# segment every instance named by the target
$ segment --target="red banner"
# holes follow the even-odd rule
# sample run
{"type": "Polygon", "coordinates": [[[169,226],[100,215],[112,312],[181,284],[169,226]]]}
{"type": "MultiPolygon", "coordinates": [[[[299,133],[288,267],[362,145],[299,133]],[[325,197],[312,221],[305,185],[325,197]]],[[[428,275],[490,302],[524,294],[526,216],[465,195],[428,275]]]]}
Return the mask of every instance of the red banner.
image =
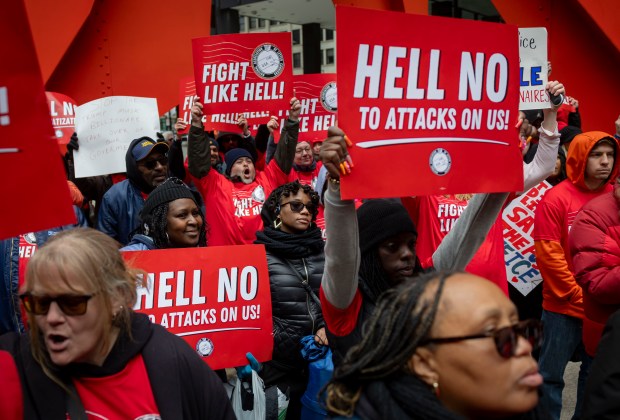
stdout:
{"type": "Polygon", "coordinates": [[[62,154],[67,152],[66,146],[70,140],[71,136],[75,130],[75,108],[77,105],[73,99],[63,94],[52,92],[46,92],[47,100],[55,136],[56,136],[62,154]]]}
{"type": "Polygon", "coordinates": [[[10,0],[3,3],[3,10],[0,16],[0,39],[6,40],[0,46],[0,95],[0,167],[11,178],[0,187],[0,194],[4,198],[0,215],[3,221],[0,225],[0,239],[62,225],[76,223],[59,149],[53,135],[49,112],[25,9],[22,0],[10,0]]]}
{"type": "Polygon", "coordinates": [[[517,135],[513,127],[517,119],[519,91],[518,29],[510,25],[391,12],[376,11],[340,6],[335,10],[338,30],[337,48],[339,105],[339,125],[355,145],[349,150],[356,168],[341,181],[343,198],[360,198],[503,191],[519,191],[523,189],[522,162],[517,135]],[[398,27],[398,32],[385,29],[398,27]]]}
{"type": "Polygon", "coordinates": [[[249,124],[266,123],[271,113],[283,109],[288,109],[288,105],[293,93],[291,33],[261,33],[222,35],[193,39],[194,72],[198,95],[204,104],[204,113],[210,116],[210,129],[232,130],[238,113],[245,113],[249,124]]]}
{"type": "Polygon", "coordinates": [[[130,265],[145,270],[148,276],[148,288],[139,288],[135,310],[148,314],[152,321],[166,327],[169,331],[182,337],[214,369],[247,365],[246,353],[250,352],[260,361],[271,360],[273,345],[271,300],[269,277],[264,247],[257,245],[241,246],[173,249],[133,252],[125,252],[124,257],[130,265]]]}

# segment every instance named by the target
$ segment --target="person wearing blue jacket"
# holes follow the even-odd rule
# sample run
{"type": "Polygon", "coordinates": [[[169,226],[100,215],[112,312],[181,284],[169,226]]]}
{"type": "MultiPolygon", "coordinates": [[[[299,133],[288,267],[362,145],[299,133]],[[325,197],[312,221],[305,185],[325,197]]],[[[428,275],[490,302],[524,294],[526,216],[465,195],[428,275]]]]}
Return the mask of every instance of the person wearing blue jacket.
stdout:
{"type": "Polygon", "coordinates": [[[97,228],[118,241],[121,245],[126,245],[131,239],[131,234],[139,227],[139,214],[143,207],[146,198],[154,188],[163,183],[168,177],[168,145],[162,142],[158,143],[149,137],[142,137],[132,141],[126,153],[126,163],[127,179],[111,187],[104,195],[99,212],[97,228]]]}

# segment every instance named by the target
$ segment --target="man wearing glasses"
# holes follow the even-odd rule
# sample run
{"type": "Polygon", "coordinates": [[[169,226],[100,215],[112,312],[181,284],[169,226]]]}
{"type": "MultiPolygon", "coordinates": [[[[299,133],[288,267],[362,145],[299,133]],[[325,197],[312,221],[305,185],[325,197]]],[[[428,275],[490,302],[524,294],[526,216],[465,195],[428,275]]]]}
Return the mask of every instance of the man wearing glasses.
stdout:
{"type": "Polygon", "coordinates": [[[168,145],[164,142],[157,142],[148,137],[142,137],[131,142],[126,154],[126,163],[127,179],[111,187],[103,197],[98,217],[97,228],[125,246],[130,240],[130,235],[139,225],[139,214],[149,193],[168,178],[168,145]]]}

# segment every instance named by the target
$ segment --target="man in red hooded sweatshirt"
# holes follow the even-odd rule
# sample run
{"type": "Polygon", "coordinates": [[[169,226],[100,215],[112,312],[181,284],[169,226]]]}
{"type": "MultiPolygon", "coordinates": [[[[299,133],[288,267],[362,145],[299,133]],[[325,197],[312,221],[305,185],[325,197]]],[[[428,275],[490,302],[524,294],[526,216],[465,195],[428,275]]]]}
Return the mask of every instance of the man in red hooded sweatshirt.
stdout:
{"type": "Polygon", "coordinates": [[[538,266],[543,278],[543,312],[542,319],[545,325],[545,332],[539,361],[540,371],[544,379],[542,400],[553,419],[559,419],[562,406],[563,375],[565,367],[574,355],[579,356],[582,362],[578,383],[577,401],[573,418],[580,418],[584,390],[591,359],[584,350],[582,339],[582,321],[584,316],[582,290],[576,282],[568,242],[569,232],[577,214],[588,201],[613,190],[609,181],[615,179],[617,172],[617,142],[611,135],[601,132],[588,132],[577,135],[569,147],[566,166],[568,178],[548,191],[537,207],[535,217],[534,236],[538,266]]]}

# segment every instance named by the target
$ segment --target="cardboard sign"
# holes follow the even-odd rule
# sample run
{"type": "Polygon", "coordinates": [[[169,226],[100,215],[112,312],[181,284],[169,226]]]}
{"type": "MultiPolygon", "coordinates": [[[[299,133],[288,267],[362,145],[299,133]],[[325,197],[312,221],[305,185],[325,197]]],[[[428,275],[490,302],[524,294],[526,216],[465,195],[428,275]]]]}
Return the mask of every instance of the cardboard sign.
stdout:
{"type": "Polygon", "coordinates": [[[46,95],[55,136],[56,136],[62,154],[67,152],[66,146],[70,140],[71,136],[75,130],[75,109],[77,106],[75,100],[65,95],[54,92],[46,92],[46,95]]]}
{"type": "Polygon", "coordinates": [[[519,28],[520,89],[520,110],[546,109],[551,107],[550,100],[545,88],[548,80],[547,65],[547,30],[543,27],[538,28],[519,28]]]}
{"type": "Polygon", "coordinates": [[[518,138],[514,125],[517,119],[518,99],[518,28],[510,25],[391,12],[383,12],[340,6],[335,10],[338,30],[337,49],[339,69],[337,76],[338,86],[339,125],[355,145],[348,150],[356,166],[351,174],[343,177],[341,188],[343,199],[459,193],[518,191],[523,190],[522,159],[518,149],[518,138]],[[384,28],[400,28],[389,32],[384,28]]]}
{"type": "Polygon", "coordinates": [[[80,149],[74,152],[75,173],[77,178],[117,173],[126,172],[125,156],[128,147],[132,140],[145,136],[156,139],[156,133],[160,127],[159,116],[156,99],[124,96],[113,96],[98,99],[79,106],[76,111],[76,131],[79,139],[80,149]]]}
{"type": "MultiPolygon", "coordinates": [[[[230,131],[230,124],[235,124],[238,113],[245,113],[249,123],[256,118],[261,119],[260,123],[266,123],[271,115],[281,109],[287,109],[293,93],[292,62],[292,45],[290,32],[283,33],[261,33],[222,35],[193,39],[194,73],[198,94],[204,105],[204,114],[211,115],[213,124],[227,124],[230,131]]],[[[212,125],[209,129],[219,129],[217,125],[212,125]]]]}
{"type": "Polygon", "coordinates": [[[245,246],[172,249],[132,252],[126,252],[122,255],[131,266],[143,269],[148,274],[148,288],[138,287],[138,298],[134,310],[148,314],[152,322],[162,325],[169,331],[183,338],[214,369],[247,365],[246,353],[250,352],[260,361],[271,360],[273,345],[273,333],[270,286],[265,250],[262,245],[243,245],[245,246]]]}
{"type": "MultiPolygon", "coordinates": [[[[294,75],[294,84],[295,97],[301,102],[301,109],[299,121],[299,142],[304,141],[311,143],[316,140],[323,141],[326,137],[326,132],[329,127],[336,124],[337,102],[337,86],[335,73],[326,73],[322,74],[294,75]]],[[[288,106],[285,110],[279,111],[280,127],[284,126],[285,120],[288,116],[288,106]]],[[[279,132],[274,132],[277,138],[279,138],[279,132]]]]}
{"type": "Polygon", "coordinates": [[[543,181],[510,203],[503,211],[503,225],[506,272],[509,284],[525,296],[531,292],[543,280],[536,264],[534,240],[532,236],[534,225],[534,219],[536,207],[544,195],[552,187],[548,182],[543,181]]]}
{"type": "Polygon", "coordinates": [[[10,0],[3,3],[3,9],[0,15],[0,36],[5,42],[0,43],[0,59],[3,64],[0,68],[0,166],[8,177],[0,188],[3,204],[1,210],[0,239],[16,236],[23,233],[39,231],[48,228],[75,223],[75,217],[59,150],[53,132],[35,50],[24,5],[21,0],[10,0]]]}

